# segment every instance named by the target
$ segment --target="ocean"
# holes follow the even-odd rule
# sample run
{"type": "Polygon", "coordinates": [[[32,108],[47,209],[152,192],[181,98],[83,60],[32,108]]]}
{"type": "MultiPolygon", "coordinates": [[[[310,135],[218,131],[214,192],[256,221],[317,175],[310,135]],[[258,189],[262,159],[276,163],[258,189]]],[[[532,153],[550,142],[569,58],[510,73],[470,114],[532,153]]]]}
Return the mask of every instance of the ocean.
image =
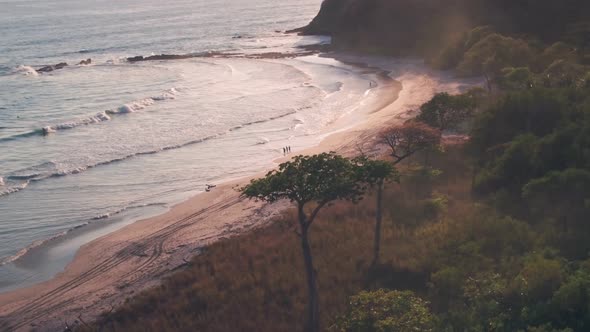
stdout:
{"type": "Polygon", "coordinates": [[[140,219],[162,213],[175,204],[205,191],[205,186],[249,175],[275,166],[274,160],[283,156],[283,146],[291,146],[293,152],[316,145],[333,130],[336,120],[373,100],[378,75],[373,71],[313,55],[294,58],[255,59],[229,54],[287,53],[300,51],[299,46],[330,42],[327,37],[299,37],[282,31],[306,25],[319,10],[321,0],[278,1],[274,0],[180,0],[160,1],[112,0],[90,1],[56,0],[0,0],[0,154],[0,293],[46,280],[63,270],[81,245],[140,219]],[[128,62],[127,57],[161,54],[207,54],[217,55],[180,60],[128,62]],[[63,62],[70,65],[52,72],[38,73],[34,69],[63,62]],[[89,57],[92,64],[76,65],[89,57]]]}

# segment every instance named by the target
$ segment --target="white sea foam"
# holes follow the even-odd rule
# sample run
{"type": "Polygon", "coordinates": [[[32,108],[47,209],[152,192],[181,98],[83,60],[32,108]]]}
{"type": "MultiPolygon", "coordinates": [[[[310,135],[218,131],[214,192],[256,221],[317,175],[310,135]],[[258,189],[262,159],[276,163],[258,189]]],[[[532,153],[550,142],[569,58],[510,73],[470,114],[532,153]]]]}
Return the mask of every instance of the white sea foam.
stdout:
{"type": "Polygon", "coordinates": [[[161,95],[152,97],[153,100],[157,101],[161,101],[171,99],[175,99],[177,94],[178,94],[178,90],[174,88],[171,88],[162,93],[161,95]]]}
{"type": "Polygon", "coordinates": [[[3,176],[2,178],[0,175],[0,186],[4,186],[5,183],[4,182],[3,176]]]}
{"type": "Polygon", "coordinates": [[[5,189],[0,191],[0,197],[5,196],[10,194],[15,193],[26,188],[27,187],[29,183],[27,182],[26,182],[19,185],[11,186],[4,186],[2,187],[7,189],[5,189]]]}
{"type": "Polygon", "coordinates": [[[30,66],[20,65],[15,68],[15,73],[19,73],[28,76],[38,76],[38,72],[32,67],[30,66]]]}
{"type": "Polygon", "coordinates": [[[89,125],[111,120],[113,115],[122,114],[134,113],[144,109],[158,102],[168,100],[175,99],[179,92],[175,87],[164,91],[163,93],[159,95],[138,100],[125,104],[116,109],[103,111],[89,117],[70,121],[55,125],[42,127],[42,134],[46,135],[52,133],[62,130],[72,129],[81,126],[89,125]]]}
{"type": "Polygon", "coordinates": [[[125,104],[117,109],[118,113],[134,113],[154,104],[156,101],[152,98],[147,98],[125,104]]]}
{"type": "Polygon", "coordinates": [[[270,141],[271,140],[265,137],[260,137],[256,143],[257,145],[261,145],[268,144],[270,141]]]}

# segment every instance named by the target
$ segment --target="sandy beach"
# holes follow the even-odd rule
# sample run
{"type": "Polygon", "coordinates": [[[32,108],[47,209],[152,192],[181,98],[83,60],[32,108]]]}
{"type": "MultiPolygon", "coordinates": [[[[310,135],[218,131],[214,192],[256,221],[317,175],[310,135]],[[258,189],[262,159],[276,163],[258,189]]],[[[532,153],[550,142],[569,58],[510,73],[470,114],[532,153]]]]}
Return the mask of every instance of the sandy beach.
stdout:
{"type": "MultiPolygon", "coordinates": [[[[220,184],[210,192],[198,195],[174,207],[164,214],[134,223],[122,229],[84,245],[64,271],[51,280],[31,287],[14,291],[0,295],[1,330],[21,331],[34,330],[46,331],[63,330],[66,324],[70,326],[91,321],[104,312],[111,311],[128,298],[147,288],[157,285],[162,278],[185,266],[192,256],[206,249],[207,245],[217,240],[238,235],[254,228],[263,226],[289,206],[287,202],[268,205],[242,199],[236,189],[246,183],[253,177],[263,175],[265,170],[251,177],[220,184]]],[[[458,92],[480,82],[456,80],[449,73],[439,72],[428,69],[418,60],[400,60],[384,57],[368,57],[338,54],[328,55],[344,63],[364,65],[368,70],[381,71],[385,76],[374,92],[380,96],[374,105],[362,105],[362,112],[348,114],[332,123],[320,145],[297,153],[308,154],[330,151],[348,155],[356,153],[359,145],[370,140],[383,128],[412,117],[416,108],[438,91],[458,92]]],[[[285,161],[289,156],[275,161],[285,161]]]]}

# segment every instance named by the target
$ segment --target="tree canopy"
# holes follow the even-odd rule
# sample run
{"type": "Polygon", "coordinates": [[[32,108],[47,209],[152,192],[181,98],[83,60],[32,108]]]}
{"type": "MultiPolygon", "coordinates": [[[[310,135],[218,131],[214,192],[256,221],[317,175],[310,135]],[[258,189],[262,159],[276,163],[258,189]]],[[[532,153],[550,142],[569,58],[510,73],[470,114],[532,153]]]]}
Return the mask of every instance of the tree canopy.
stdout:
{"type": "Polygon", "coordinates": [[[474,97],[469,94],[453,95],[446,93],[438,93],[429,101],[420,107],[420,112],[416,118],[417,121],[425,123],[432,127],[443,131],[451,129],[455,129],[472,114],[476,106],[476,101],[474,97]]]}
{"type": "Polygon", "coordinates": [[[312,202],[321,204],[340,199],[356,201],[362,197],[363,192],[358,180],[358,173],[353,164],[347,159],[333,152],[310,156],[296,156],[293,160],[279,165],[278,169],[271,171],[263,178],[253,180],[241,190],[244,196],[272,202],[282,199],[286,199],[301,204],[312,202]]]}
{"type": "Polygon", "coordinates": [[[434,331],[435,323],[435,318],[428,308],[428,303],[415,295],[410,291],[388,291],[382,289],[372,292],[364,291],[350,298],[350,303],[349,310],[339,321],[333,330],[351,332],[359,332],[363,331],[372,332],[411,332],[420,331],[425,332],[434,331]]]}

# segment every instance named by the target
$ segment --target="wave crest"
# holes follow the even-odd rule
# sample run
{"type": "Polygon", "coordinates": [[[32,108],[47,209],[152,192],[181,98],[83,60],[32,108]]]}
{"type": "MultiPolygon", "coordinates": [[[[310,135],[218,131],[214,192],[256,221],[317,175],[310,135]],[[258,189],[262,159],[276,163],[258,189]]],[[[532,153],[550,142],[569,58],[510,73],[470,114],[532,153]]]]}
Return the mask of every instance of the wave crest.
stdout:
{"type": "Polygon", "coordinates": [[[19,73],[28,76],[38,76],[38,73],[33,67],[24,65],[19,65],[14,69],[14,73],[19,73]]]}
{"type": "Polygon", "coordinates": [[[56,240],[65,236],[69,234],[73,231],[89,225],[94,222],[102,220],[107,219],[113,216],[124,212],[128,210],[147,207],[156,206],[165,206],[168,204],[162,203],[145,203],[147,204],[131,205],[127,206],[115,211],[109,212],[92,218],[88,221],[68,229],[65,231],[56,234],[48,238],[36,241],[24,248],[20,250],[15,254],[11,256],[7,257],[0,261],[0,266],[2,266],[16,261],[28,254],[32,250],[40,247],[48,243],[48,242],[56,240]]]}
{"type": "MultiPolygon", "coordinates": [[[[245,127],[270,121],[285,117],[296,113],[298,110],[291,110],[279,115],[259,120],[247,122],[230,128],[223,132],[218,133],[173,145],[163,146],[157,149],[141,151],[125,155],[115,158],[91,164],[72,167],[72,166],[64,168],[61,164],[50,161],[34,166],[19,170],[5,176],[11,183],[8,190],[0,193],[0,197],[23,189],[30,183],[45,180],[45,179],[81,173],[89,169],[119,162],[136,157],[154,154],[165,151],[177,149],[187,146],[200,143],[217,138],[245,127]]],[[[259,144],[265,144],[266,138],[262,136],[259,144]]]]}
{"type": "Polygon", "coordinates": [[[45,135],[62,130],[72,129],[76,127],[94,124],[111,120],[113,115],[132,113],[142,110],[160,101],[175,99],[178,92],[178,90],[174,88],[170,88],[159,95],[138,100],[122,105],[116,109],[103,111],[89,117],[59,124],[43,127],[41,132],[45,135]]]}

